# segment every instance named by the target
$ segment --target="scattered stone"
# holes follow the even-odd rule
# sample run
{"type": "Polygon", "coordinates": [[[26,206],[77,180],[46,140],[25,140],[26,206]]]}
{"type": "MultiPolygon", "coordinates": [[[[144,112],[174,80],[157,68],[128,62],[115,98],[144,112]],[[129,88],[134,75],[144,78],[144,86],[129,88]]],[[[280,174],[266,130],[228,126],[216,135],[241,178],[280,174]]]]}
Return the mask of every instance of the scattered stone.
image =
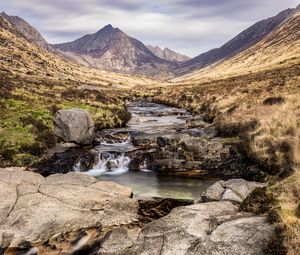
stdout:
{"type": "Polygon", "coordinates": [[[239,203],[242,203],[245,198],[256,188],[261,187],[265,187],[266,185],[267,184],[256,182],[252,182],[241,179],[232,179],[225,182],[221,180],[215,183],[207,189],[208,190],[201,195],[201,200],[199,201],[214,201],[227,200],[239,203]]]}
{"type": "Polygon", "coordinates": [[[238,196],[235,192],[230,189],[225,189],[224,193],[223,194],[221,199],[219,200],[226,200],[234,202],[240,203],[244,200],[242,198],[238,196]]]}
{"type": "Polygon", "coordinates": [[[225,183],[224,181],[219,181],[215,183],[206,190],[205,194],[202,195],[202,200],[205,201],[218,201],[222,199],[222,194],[223,196],[225,183]]]}

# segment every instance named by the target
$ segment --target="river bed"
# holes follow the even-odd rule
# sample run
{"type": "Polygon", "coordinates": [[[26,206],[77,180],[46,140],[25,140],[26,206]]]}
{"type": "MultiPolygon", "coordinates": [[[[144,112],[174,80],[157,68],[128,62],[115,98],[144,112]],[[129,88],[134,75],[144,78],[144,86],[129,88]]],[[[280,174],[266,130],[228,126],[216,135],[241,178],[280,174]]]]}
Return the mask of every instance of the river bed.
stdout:
{"type": "Polygon", "coordinates": [[[138,149],[132,142],[132,136],[137,134],[141,136],[152,136],[169,135],[176,132],[185,126],[186,120],[191,116],[187,111],[159,104],[140,102],[135,102],[128,105],[128,111],[133,115],[126,128],[108,130],[104,130],[99,135],[100,145],[94,148],[98,153],[98,161],[93,168],[86,173],[93,176],[99,180],[104,181],[111,181],[131,187],[135,197],[151,198],[155,197],[164,198],[187,199],[198,199],[202,193],[216,180],[201,180],[190,178],[171,177],[158,175],[155,171],[147,169],[146,161],[141,167],[141,171],[129,171],[129,166],[132,159],[132,152],[138,149]]]}

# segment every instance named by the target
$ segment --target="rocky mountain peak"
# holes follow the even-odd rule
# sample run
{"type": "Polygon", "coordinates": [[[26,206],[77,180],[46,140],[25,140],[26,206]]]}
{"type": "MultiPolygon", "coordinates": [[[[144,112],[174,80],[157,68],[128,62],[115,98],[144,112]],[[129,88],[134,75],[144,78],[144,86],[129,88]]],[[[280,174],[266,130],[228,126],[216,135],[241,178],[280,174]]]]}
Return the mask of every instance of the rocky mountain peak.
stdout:
{"type": "Polygon", "coordinates": [[[53,48],[59,52],[61,56],[65,58],[86,66],[133,74],[142,74],[152,76],[168,76],[170,73],[170,67],[173,63],[160,58],[151,52],[143,43],[136,39],[129,36],[119,29],[114,27],[110,24],[108,24],[94,34],[88,34],[74,41],[66,43],[52,45],[53,48]]]}
{"type": "Polygon", "coordinates": [[[190,59],[190,57],[183,55],[172,50],[166,47],[163,49],[158,46],[154,46],[148,45],[148,48],[152,53],[158,57],[171,62],[179,62],[186,61],[190,59]]]}
{"type": "Polygon", "coordinates": [[[101,29],[98,31],[103,30],[109,31],[115,29],[111,24],[110,24],[109,24],[105,26],[101,29]]]}

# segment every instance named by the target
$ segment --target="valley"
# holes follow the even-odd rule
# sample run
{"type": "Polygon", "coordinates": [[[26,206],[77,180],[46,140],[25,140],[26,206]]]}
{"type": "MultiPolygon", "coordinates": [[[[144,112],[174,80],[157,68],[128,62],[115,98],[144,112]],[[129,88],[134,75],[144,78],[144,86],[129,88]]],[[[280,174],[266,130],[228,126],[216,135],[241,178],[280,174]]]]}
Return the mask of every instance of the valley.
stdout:
{"type": "Polygon", "coordinates": [[[88,34],[72,42],[59,44],[49,44],[37,30],[19,17],[0,13],[0,202],[0,254],[166,254],[242,254],[265,255],[280,254],[296,255],[300,247],[300,176],[300,10],[298,6],[256,23],[222,46],[192,58],[168,49],[146,45],[109,24],[94,34],[88,34]]]}

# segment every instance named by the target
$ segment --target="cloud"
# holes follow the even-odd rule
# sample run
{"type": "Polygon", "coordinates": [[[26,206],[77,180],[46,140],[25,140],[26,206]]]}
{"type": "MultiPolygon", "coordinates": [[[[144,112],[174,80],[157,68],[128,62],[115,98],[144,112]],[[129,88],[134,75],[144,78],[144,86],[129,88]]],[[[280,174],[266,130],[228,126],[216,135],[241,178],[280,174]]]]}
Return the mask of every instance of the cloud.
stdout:
{"type": "Polygon", "coordinates": [[[0,11],[4,11],[11,15],[18,15],[26,20],[40,31],[50,43],[59,43],[73,40],[87,33],[94,33],[107,24],[118,27],[126,33],[148,44],[158,45],[162,47],[166,46],[182,53],[194,56],[212,48],[218,47],[249,26],[262,19],[275,15],[280,11],[290,7],[294,7],[298,4],[298,0],[254,0],[250,1],[240,0],[143,0],[63,0],[25,0],[9,0],[0,2],[0,11]]]}

